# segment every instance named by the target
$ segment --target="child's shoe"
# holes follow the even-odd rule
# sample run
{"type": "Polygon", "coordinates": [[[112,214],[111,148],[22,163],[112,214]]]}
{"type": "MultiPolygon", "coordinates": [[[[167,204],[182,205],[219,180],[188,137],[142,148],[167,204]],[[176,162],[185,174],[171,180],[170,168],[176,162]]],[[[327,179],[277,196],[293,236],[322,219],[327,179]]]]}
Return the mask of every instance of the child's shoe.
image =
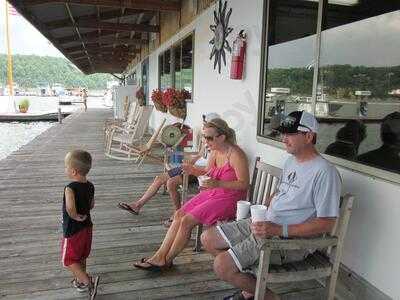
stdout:
{"type": "Polygon", "coordinates": [[[75,277],[71,282],[72,285],[77,291],[81,293],[84,292],[88,291],[88,284],[86,284],[79,282],[75,277]]]}
{"type": "Polygon", "coordinates": [[[94,276],[96,277],[90,277],[90,281],[88,287],[89,296],[89,300],[94,300],[97,294],[97,288],[99,283],[100,277],[98,276],[94,276]]]}

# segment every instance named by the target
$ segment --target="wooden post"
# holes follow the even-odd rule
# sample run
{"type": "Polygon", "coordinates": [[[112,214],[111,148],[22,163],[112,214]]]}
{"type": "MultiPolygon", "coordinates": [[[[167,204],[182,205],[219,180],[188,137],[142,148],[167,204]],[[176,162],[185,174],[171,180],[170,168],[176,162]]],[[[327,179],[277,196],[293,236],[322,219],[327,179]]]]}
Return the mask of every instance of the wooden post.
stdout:
{"type": "Polygon", "coordinates": [[[61,125],[62,122],[62,118],[61,107],[58,107],[58,121],[61,125]]]}

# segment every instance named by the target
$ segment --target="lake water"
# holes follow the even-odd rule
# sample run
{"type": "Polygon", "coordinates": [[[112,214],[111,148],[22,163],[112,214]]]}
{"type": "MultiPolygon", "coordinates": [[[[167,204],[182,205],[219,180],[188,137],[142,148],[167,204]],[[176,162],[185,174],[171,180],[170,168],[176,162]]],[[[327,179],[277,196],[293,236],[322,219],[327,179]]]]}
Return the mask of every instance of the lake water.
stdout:
{"type": "MultiPolygon", "coordinates": [[[[3,159],[29,142],[55,124],[54,122],[0,122],[0,160],[3,159]]],[[[30,102],[30,107],[28,112],[37,113],[56,112],[58,108],[58,97],[48,97],[26,96],[16,96],[14,101],[18,104],[19,101],[24,98],[28,98],[30,102]]],[[[0,114],[13,110],[13,105],[8,96],[0,96],[0,114]]],[[[98,107],[105,107],[102,97],[88,97],[88,108],[98,107]]],[[[82,109],[82,104],[73,104],[75,105],[62,106],[62,111],[70,111],[72,112],[76,110],[82,109]]],[[[75,97],[66,100],[80,100],[75,97]]]]}

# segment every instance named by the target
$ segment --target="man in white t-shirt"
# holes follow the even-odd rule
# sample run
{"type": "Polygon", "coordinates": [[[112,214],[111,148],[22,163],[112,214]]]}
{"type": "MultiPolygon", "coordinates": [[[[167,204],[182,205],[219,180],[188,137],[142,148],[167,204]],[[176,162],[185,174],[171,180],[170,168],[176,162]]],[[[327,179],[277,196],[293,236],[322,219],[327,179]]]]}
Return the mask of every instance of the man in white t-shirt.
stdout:
{"type": "MultiPolygon", "coordinates": [[[[239,288],[241,291],[223,299],[252,299],[255,291],[256,279],[252,274],[256,274],[263,239],[278,236],[285,238],[290,237],[308,237],[331,232],[339,213],[339,205],[341,186],[341,178],[335,167],[322,157],[317,151],[315,147],[318,124],[314,116],[304,111],[296,111],[289,114],[284,120],[279,129],[283,135],[283,139],[287,152],[292,154],[285,163],[277,191],[271,199],[267,199],[268,210],[265,221],[252,223],[250,219],[241,220],[219,225],[204,232],[202,236],[202,242],[206,250],[215,256],[214,269],[219,278],[239,288]]],[[[273,252],[271,263],[277,264],[304,259],[310,251],[300,251],[296,250],[283,253],[273,252]]],[[[279,299],[274,293],[267,289],[265,299],[279,299]]]]}

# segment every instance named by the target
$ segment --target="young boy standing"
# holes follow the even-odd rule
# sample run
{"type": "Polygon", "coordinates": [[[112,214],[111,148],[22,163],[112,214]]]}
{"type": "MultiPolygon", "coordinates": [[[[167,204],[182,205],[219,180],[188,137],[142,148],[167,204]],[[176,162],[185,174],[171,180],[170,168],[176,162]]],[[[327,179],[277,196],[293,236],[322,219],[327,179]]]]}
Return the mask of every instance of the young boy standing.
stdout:
{"type": "Polygon", "coordinates": [[[99,276],[91,277],[86,273],[86,260],[90,253],[92,240],[92,225],[90,211],[94,206],[94,187],[92,183],[88,181],[86,177],[91,167],[92,161],[91,155],[87,152],[82,150],[75,150],[68,153],[65,158],[65,172],[68,178],[72,180],[64,189],[63,206],[63,228],[62,251],[62,258],[63,266],[70,270],[75,277],[72,281],[72,285],[80,292],[88,291],[89,295],[89,299],[93,300],[95,298],[99,281],[99,276]]]}

